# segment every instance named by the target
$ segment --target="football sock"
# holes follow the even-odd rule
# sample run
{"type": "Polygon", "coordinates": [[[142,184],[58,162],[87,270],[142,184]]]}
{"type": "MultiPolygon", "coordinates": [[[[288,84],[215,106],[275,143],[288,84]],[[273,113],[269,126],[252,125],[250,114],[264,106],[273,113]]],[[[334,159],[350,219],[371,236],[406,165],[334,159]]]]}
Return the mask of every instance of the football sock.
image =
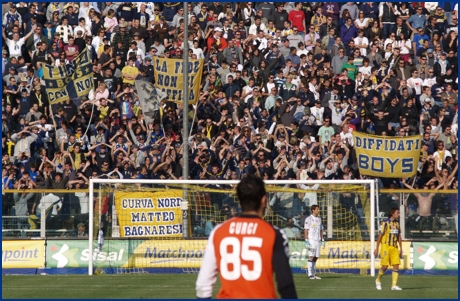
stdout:
{"type": "Polygon", "coordinates": [[[381,282],[381,280],[385,272],[385,270],[384,272],[381,268],[378,273],[377,280],[379,282],[381,282]]]}
{"type": "Polygon", "coordinates": [[[397,284],[398,279],[399,275],[399,271],[397,270],[393,270],[392,273],[392,286],[396,286],[397,284]]]}
{"type": "Polygon", "coordinates": [[[316,275],[316,269],[315,271],[316,267],[316,261],[312,261],[312,274],[313,276],[316,275]]]}
{"type": "Polygon", "coordinates": [[[312,268],[313,264],[311,260],[308,260],[307,267],[308,265],[308,276],[312,276],[313,275],[312,272],[312,268]]]}

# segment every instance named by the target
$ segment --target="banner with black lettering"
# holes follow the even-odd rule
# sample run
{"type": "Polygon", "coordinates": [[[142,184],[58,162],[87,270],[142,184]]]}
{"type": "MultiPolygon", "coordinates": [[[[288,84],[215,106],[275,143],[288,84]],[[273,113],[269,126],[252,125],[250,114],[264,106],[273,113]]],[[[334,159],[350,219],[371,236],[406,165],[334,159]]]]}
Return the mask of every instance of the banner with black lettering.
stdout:
{"type": "Polygon", "coordinates": [[[93,74],[90,54],[86,47],[73,61],[63,66],[53,66],[42,63],[44,82],[45,80],[46,91],[50,104],[58,103],[66,100],[84,96],[88,94],[94,85],[93,74]]]}
{"type": "MultiPolygon", "coordinates": [[[[152,62],[154,70],[155,85],[168,95],[167,100],[181,104],[183,103],[183,84],[184,80],[183,67],[183,59],[169,59],[157,57],[154,57],[152,62]]],[[[194,104],[198,101],[204,63],[203,59],[198,60],[189,60],[188,66],[189,94],[188,104],[194,104]]]]}
{"type": "Polygon", "coordinates": [[[370,135],[353,131],[355,149],[357,158],[358,167],[361,174],[375,177],[398,178],[407,178],[416,175],[420,156],[422,137],[418,135],[406,137],[387,137],[370,135]]]}
{"type": "Polygon", "coordinates": [[[171,190],[156,192],[139,192],[117,191],[114,196],[118,220],[120,228],[120,237],[183,237],[182,212],[180,207],[182,200],[182,190],[171,190]]]}
{"type": "Polygon", "coordinates": [[[154,122],[155,118],[160,118],[159,112],[160,104],[163,99],[167,97],[167,95],[153,84],[142,80],[136,80],[135,83],[136,88],[139,99],[145,119],[146,123],[154,122]]]}

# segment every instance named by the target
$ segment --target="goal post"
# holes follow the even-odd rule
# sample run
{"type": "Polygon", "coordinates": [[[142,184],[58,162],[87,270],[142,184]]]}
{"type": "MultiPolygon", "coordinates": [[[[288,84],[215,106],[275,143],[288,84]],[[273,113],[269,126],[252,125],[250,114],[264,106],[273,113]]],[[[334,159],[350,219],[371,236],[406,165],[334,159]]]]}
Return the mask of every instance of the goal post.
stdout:
{"type": "MultiPolygon", "coordinates": [[[[98,237],[100,223],[96,218],[100,217],[103,204],[102,193],[111,194],[113,202],[112,225],[112,237],[105,237],[105,243],[110,244],[112,239],[118,239],[130,246],[130,239],[125,232],[122,228],[119,222],[129,218],[118,211],[120,204],[117,199],[143,194],[156,199],[162,193],[184,201],[180,204],[171,215],[177,217],[177,225],[167,228],[177,230],[166,239],[157,241],[159,244],[176,240],[182,240],[187,244],[190,234],[194,229],[191,223],[192,215],[200,209],[200,204],[205,198],[204,194],[218,194],[232,196],[237,203],[234,186],[235,187],[240,181],[226,180],[156,180],[138,179],[134,180],[106,179],[90,179],[89,190],[89,231],[88,235],[89,243],[89,254],[88,269],[88,275],[93,275],[95,271],[95,260],[101,250],[101,244],[104,244],[104,237],[98,237]],[[205,184],[217,187],[213,190],[202,188],[205,184]],[[232,187],[232,190],[227,190],[221,187],[232,187]]],[[[318,204],[321,208],[321,217],[327,221],[323,223],[326,233],[325,237],[334,239],[332,233],[338,233],[337,228],[343,227],[335,237],[344,240],[353,241],[362,239],[361,234],[354,236],[352,232],[361,230],[346,225],[353,223],[357,225],[356,218],[339,207],[337,197],[338,192],[359,193],[365,194],[368,201],[368,206],[366,212],[366,221],[368,229],[370,242],[370,251],[368,255],[370,260],[370,275],[375,277],[375,258],[374,254],[376,234],[376,191],[377,184],[375,180],[269,180],[265,182],[270,197],[267,202],[280,201],[284,194],[308,195],[307,193],[318,193],[318,204]],[[310,187],[319,187],[318,191],[308,190],[300,190],[297,185],[306,185],[310,187]]],[[[279,226],[279,222],[288,219],[284,216],[266,212],[264,219],[279,226]]],[[[152,232],[151,236],[144,237],[151,240],[162,239],[152,232]]],[[[301,202],[303,207],[311,205],[305,197],[301,202]]],[[[210,212],[219,212],[211,206],[210,212]]],[[[141,256],[129,254],[132,257],[141,256]]],[[[202,242],[200,246],[195,248],[202,248],[202,242]]],[[[209,218],[214,218],[211,214],[209,218]]]]}

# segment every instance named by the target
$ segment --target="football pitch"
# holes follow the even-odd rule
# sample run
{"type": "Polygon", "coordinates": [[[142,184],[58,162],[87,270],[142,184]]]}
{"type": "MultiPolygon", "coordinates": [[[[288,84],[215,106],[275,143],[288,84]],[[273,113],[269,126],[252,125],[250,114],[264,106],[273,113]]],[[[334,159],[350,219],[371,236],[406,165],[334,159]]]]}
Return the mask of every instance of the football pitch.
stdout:
{"type": "MultiPolygon", "coordinates": [[[[81,275],[42,275],[27,276],[11,275],[2,277],[2,284],[3,298],[52,299],[83,299],[87,298],[98,299],[136,299],[195,298],[195,282],[197,278],[197,274],[126,274],[124,275],[97,275],[93,276],[81,275]]],[[[382,291],[377,291],[375,287],[375,278],[368,276],[337,274],[317,274],[323,279],[319,280],[309,280],[305,274],[294,274],[295,285],[299,298],[307,299],[402,299],[458,299],[458,276],[423,276],[403,275],[399,277],[398,285],[404,289],[400,291],[391,291],[391,274],[387,273],[382,281],[382,291]]],[[[219,286],[218,281],[214,290],[214,298],[219,286]]]]}

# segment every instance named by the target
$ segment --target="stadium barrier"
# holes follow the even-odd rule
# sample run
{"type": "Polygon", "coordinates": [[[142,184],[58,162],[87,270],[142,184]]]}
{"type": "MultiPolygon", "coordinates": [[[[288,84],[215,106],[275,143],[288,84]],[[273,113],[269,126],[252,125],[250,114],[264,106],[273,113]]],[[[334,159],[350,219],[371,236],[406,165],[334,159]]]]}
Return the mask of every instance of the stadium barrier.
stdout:
{"type": "MultiPolygon", "coordinates": [[[[175,269],[184,272],[196,272],[200,268],[206,244],[206,239],[180,241],[176,240],[120,240],[114,240],[110,246],[103,246],[100,252],[96,247],[93,254],[95,267],[108,273],[120,273],[125,269],[135,270],[143,272],[171,272],[175,269]]],[[[8,275],[8,269],[14,269],[15,274],[20,273],[21,269],[34,268],[50,274],[60,270],[66,273],[86,273],[90,254],[86,240],[78,240],[49,239],[45,240],[11,240],[2,242],[3,273],[8,275]]],[[[431,243],[403,241],[403,255],[400,270],[404,273],[452,274],[458,272],[458,244],[450,242],[431,243]]],[[[353,269],[357,273],[370,270],[370,242],[359,242],[358,246],[354,243],[330,241],[321,250],[320,258],[317,263],[318,271],[324,273],[339,273],[353,269]]],[[[294,272],[304,272],[307,264],[308,254],[303,241],[291,240],[289,244],[290,250],[290,265],[294,272]]],[[[380,268],[378,257],[376,263],[376,269],[380,268]]]]}
{"type": "Polygon", "coordinates": [[[9,240],[7,241],[2,241],[2,269],[17,268],[41,268],[45,266],[45,240],[25,240],[13,241],[9,240]]]}

